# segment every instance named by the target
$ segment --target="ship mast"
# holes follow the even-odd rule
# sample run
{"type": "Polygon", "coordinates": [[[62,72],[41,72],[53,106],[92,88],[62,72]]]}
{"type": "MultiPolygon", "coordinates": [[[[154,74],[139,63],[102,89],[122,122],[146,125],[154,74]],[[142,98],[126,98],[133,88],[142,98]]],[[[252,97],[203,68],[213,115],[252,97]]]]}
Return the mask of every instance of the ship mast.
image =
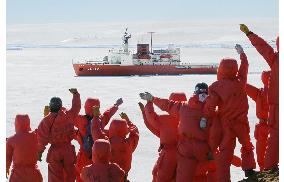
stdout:
{"type": "Polygon", "coordinates": [[[122,38],[123,42],[124,52],[128,52],[128,39],[132,38],[131,37],[131,33],[130,35],[127,31],[128,29],[127,27],[122,38]]]}
{"type": "Polygon", "coordinates": [[[156,33],[154,32],[147,32],[150,33],[151,37],[151,55],[153,53],[152,46],[152,37],[153,33],[156,33]]]}

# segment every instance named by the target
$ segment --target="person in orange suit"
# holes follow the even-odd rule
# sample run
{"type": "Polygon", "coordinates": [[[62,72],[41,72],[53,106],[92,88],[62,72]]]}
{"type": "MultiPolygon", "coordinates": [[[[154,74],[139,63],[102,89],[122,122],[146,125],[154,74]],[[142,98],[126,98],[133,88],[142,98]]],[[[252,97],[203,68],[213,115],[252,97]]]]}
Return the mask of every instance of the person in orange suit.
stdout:
{"type": "Polygon", "coordinates": [[[108,133],[108,137],[111,145],[111,162],[114,163],[118,164],[125,172],[125,181],[128,181],[127,178],[129,172],[131,168],[132,156],[138,144],[139,138],[139,131],[137,127],[131,122],[126,114],[122,112],[120,115],[122,119],[114,119],[111,121],[108,133]]]}
{"type": "Polygon", "coordinates": [[[9,182],[42,182],[43,180],[41,173],[37,166],[38,153],[37,146],[37,135],[35,131],[31,131],[30,124],[30,119],[28,115],[16,115],[15,122],[15,129],[16,133],[12,136],[7,139],[6,144],[6,177],[8,177],[11,164],[13,160],[12,170],[9,182]]]}
{"type": "MultiPolygon", "coordinates": [[[[194,179],[194,182],[218,182],[216,172],[217,169],[216,164],[216,160],[209,160],[198,164],[196,172],[194,179]]],[[[241,159],[237,156],[234,155],[232,160],[231,163],[233,165],[236,167],[241,167],[241,163],[242,163],[241,159]]],[[[218,153],[219,153],[219,151],[215,152],[218,153]]]]}
{"type": "Polygon", "coordinates": [[[247,26],[243,24],[240,25],[240,30],[245,33],[253,45],[256,49],[263,57],[270,67],[271,71],[271,75],[269,80],[268,91],[269,115],[268,123],[269,127],[269,135],[267,143],[267,149],[265,155],[264,168],[269,169],[278,168],[279,158],[279,35],[276,40],[276,44],[277,50],[275,51],[267,42],[257,35],[249,30],[247,26]]]}
{"type": "Polygon", "coordinates": [[[100,100],[95,98],[88,98],[85,103],[85,115],[79,115],[76,121],[75,125],[78,129],[77,136],[77,140],[80,144],[80,148],[78,154],[77,153],[76,170],[77,174],[76,178],[77,182],[81,182],[80,175],[81,171],[83,167],[92,164],[92,147],[94,140],[92,137],[91,130],[92,126],[93,112],[94,107],[97,107],[99,113],[98,117],[100,118],[102,127],[106,126],[113,115],[117,112],[118,108],[123,102],[121,98],[116,101],[116,103],[102,114],[101,114],[99,110],[100,108],[100,100]]]}
{"type": "Polygon", "coordinates": [[[38,143],[39,159],[41,162],[41,156],[44,151],[47,144],[50,143],[51,145],[48,152],[46,160],[48,164],[48,182],[60,182],[64,181],[69,182],[75,181],[76,176],[75,165],[76,158],[75,147],[71,143],[75,136],[75,131],[74,127],[76,119],[77,118],[81,108],[81,104],[80,95],[76,89],[68,89],[73,96],[71,109],[67,110],[62,107],[62,102],[60,98],[56,97],[51,98],[49,105],[50,111],[48,115],[42,119],[38,127],[38,143]]]}
{"type": "Polygon", "coordinates": [[[113,163],[110,162],[111,154],[111,148],[110,144],[108,140],[100,139],[96,140],[95,139],[92,149],[92,158],[93,164],[90,165],[83,168],[81,174],[81,180],[85,182],[93,182],[97,181],[102,182],[124,182],[124,179],[125,173],[117,164],[113,163]]]}
{"type": "Polygon", "coordinates": [[[249,84],[246,85],[246,91],[248,96],[253,99],[256,103],[256,113],[258,120],[259,118],[259,123],[256,124],[255,129],[254,136],[256,140],[256,147],[257,161],[261,171],[264,169],[264,161],[265,153],[267,145],[267,140],[269,132],[268,119],[268,115],[269,107],[267,99],[268,84],[270,75],[270,71],[263,71],[261,76],[264,87],[262,88],[257,88],[249,84]]]}
{"type": "MultiPolygon", "coordinates": [[[[140,102],[140,108],[145,111],[145,117],[144,121],[151,131],[151,126],[157,130],[160,140],[159,157],[155,165],[152,173],[153,175],[153,182],[169,182],[175,180],[177,161],[176,156],[177,152],[178,132],[177,128],[179,123],[179,118],[168,115],[170,114],[158,115],[154,110],[152,102],[148,102],[145,107],[140,102]]],[[[186,101],[187,99],[185,93],[172,93],[169,98],[169,100],[178,101],[186,101]]]]}
{"type": "MultiPolygon", "coordinates": [[[[210,160],[199,163],[197,167],[196,172],[194,179],[194,182],[200,182],[204,181],[213,182],[217,181],[216,176],[216,167],[215,160],[210,160]]],[[[212,139],[212,142],[216,142],[212,144],[213,151],[217,151],[217,146],[218,148],[221,137],[221,133],[220,126],[218,120],[217,122],[213,122],[215,126],[211,125],[210,128],[210,133],[209,137],[213,138],[212,139]]],[[[150,131],[159,138],[160,138],[160,127],[156,124],[152,125],[150,121],[149,123],[147,116],[146,118],[146,113],[144,105],[140,102],[138,102],[145,124],[150,131]]],[[[185,94],[183,93],[172,93],[170,96],[169,100],[170,100],[179,101],[177,100],[185,101],[187,100],[185,94]]],[[[153,175],[153,182],[157,180],[158,166],[160,157],[153,169],[152,173],[153,175]]],[[[232,162],[233,166],[240,167],[241,165],[241,160],[238,156],[234,156],[232,162]]],[[[176,128],[176,133],[177,131],[177,126],[176,128]]],[[[173,182],[175,179],[174,177],[173,182]]]]}
{"type": "Polygon", "coordinates": [[[254,148],[250,140],[250,130],[247,116],[248,114],[248,101],[245,88],[246,88],[248,68],[248,63],[246,55],[241,46],[237,44],[235,48],[240,55],[241,63],[239,70],[238,65],[236,60],[231,58],[225,58],[221,60],[217,73],[217,81],[212,84],[209,88],[209,96],[206,101],[204,109],[204,115],[206,119],[216,115],[216,108],[218,105],[218,113],[222,126],[222,139],[219,147],[220,153],[216,156],[217,168],[217,180],[221,182],[226,182],[230,181],[230,167],[236,143],[236,137],[242,146],[241,150],[242,166],[246,177],[253,175],[256,164],[255,163],[253,150],[254,148]]]}
{"type": "Polygon", "coordinates": [[[205,102],[207,95],[208,88],[207,84],[203,83],[198,83],[195,88],[195,91],[193,95],[188,101],[182,102],[177,102],[166,99],[162,99],[157,97],[153,97],[150,93],[146,92],[140,94],[141,99],[152,102],[156,105],[162,110],[167,112],[171,115],[175,117],[179,118],[178,131],[179,139],[177,147],[177,168],[176,181],[179,182],[187,181],[192,182],[195,176],[198,164],[207,161],[210,153],[210,149],[209,145],[207,141],[209,128],[207,121],[200,121],[203,115],[202,113],[205,102]]]}

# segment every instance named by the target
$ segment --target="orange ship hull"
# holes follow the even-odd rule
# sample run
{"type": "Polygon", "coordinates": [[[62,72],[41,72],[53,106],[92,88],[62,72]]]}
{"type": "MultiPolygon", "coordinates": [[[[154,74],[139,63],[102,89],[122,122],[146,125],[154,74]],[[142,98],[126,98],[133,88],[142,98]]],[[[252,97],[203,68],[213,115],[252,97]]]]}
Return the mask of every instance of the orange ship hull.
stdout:
{"type": "Polygon", "coordinates": [[[143,75],[169,75],[192,74],[216,74],[217,72],[217,67],[212,65],[191,65],[184,66],[182,65],[124,65],[104,65],[84,64],[73,64],[73,67],[77,76],[120,76],[143,75]]]}

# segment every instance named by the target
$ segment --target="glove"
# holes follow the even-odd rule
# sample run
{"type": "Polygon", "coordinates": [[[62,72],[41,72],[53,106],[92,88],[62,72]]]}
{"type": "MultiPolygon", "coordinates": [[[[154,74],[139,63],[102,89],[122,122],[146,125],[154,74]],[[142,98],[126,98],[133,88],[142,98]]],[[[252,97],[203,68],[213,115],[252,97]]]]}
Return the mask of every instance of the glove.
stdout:
{"type": "Polygon", "coordinates": [[[120,98],[116,101],[115,105],[118,106],[119,106],[123,103],[123,99],[121,98],[120,98]]]}
{"type": "Polygon", "coordinates": [[[237,45],[236,43],[235,48],[238,54],[244,53],[242,46],[238,44],[237,45]]]}
{"type": "Polygon", "coordinates": [[[93,106],[93,115],[94,117],[98,117],[100,114],[100,107],[96,106],[93,106]]]}
{"type": "Polygon", "coordinates": [[[69,89],[70,93],[74,94],[78,93],[77,89],[75,88],[71,88],[69,89]]]}
{"type": "Polygon", "coordinates": [[[50,107],[49,106],[45,106],[44,109],[44,117],[45,117],[49,114],[50,110],[50,107]]]}
{"type": "Polygon", "coordinates": [[[141,99],[145,100],[149,102],[153,101],[153,95],[148,92],[144,92],[146,93],[141,93],[139,94],[141,99]]]}
{"type": "Polygon", "coordinates": [[[44,152],[38,152],[38,161],[42,162],[40,161],[42,161],[42,153],[44,152]]]}
{"type": "Polygon", "coordinates": [[[140,109],[143,113],[144,109],[144,106],[140,101],[138,104],[140,108],[140,109]]]}
{"type": "Polygon", "coordinates": [[[244,24],[240,24],[240,30],[246,34],[247,35],[250,31],[248,27],[244,24]]]}
{"type": "Polygon", "coordinates": [[[205,129],[207,125],[207,121],[206,118],[202,117],[200,121],[200,127],[201,129],[205,129]]]}
{"type": "Polygon", "coordinates": [[[126,113],[123,112],[119,114],[121,118],[126,120],[127,122],[129,119],[126,113]]]}

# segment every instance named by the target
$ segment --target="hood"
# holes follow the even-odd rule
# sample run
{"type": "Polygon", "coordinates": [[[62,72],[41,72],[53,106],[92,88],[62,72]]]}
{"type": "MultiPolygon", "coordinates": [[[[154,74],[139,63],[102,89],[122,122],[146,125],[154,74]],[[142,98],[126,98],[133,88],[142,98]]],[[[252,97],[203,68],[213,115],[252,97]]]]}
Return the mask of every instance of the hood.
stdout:
{"type": "Polygon", "coordinates": [[[226,79],[231,79],[235,78],[238,71],[238,65],[236,60],[232,58],[226,58],[222,59],[218,68],[217,73],[217,80],[226,79]]]}
{"type": "Polygon", "coordinates": [[[266,88],[268,86],[271,73],[271,71],[263,71],[261,77],[263,83],[266,88]]]}
{"type": "Polygon", "coordinates": [[[23,115],[19,115],[21,114],[17,115],[16,114],[15,123],[15,129],[16,133],[20,132],[29,131],[31,130],[30,125],[30,119],[28,115],[27,114],[23,115]]]}
{"type": "Polygon", "coordinates": [[[93,115],[93,106],[99,106],[100,108],[100,103],[99,99],[92,98],[88,98],[85,103],[85,114],[91,116],[93,115]]]}
{"type": "Polygon", "coordinates": [[[276,41],[277,52],[279,52],[279,36],[277,36],[276,41]]]}
{"type": "Polygon", "coordinates": [[[108,163],[110,161],[111,153],[111,147],[109,141],[103,139],[99,139],[95,141],[92,148],[92,159],[93,163],[99,162],[102,163],[108,163]]]}
{"type": "Polygon", "coordinates": [[[112,137],[116,136],[120,137],[125,138],[128,133],[129,132],[128,127],[126,120],[122,119],[113,119],[110,125],[109,130],[109,135],[111,139],[112,137]]]}
{"type": "Polygon", "coordinates": [[[185,93],[181,92],[175,92],[171,93],[171,95],[169,96],[169,100],[178,101],[187,101],[187,99],[185,93]]]}

